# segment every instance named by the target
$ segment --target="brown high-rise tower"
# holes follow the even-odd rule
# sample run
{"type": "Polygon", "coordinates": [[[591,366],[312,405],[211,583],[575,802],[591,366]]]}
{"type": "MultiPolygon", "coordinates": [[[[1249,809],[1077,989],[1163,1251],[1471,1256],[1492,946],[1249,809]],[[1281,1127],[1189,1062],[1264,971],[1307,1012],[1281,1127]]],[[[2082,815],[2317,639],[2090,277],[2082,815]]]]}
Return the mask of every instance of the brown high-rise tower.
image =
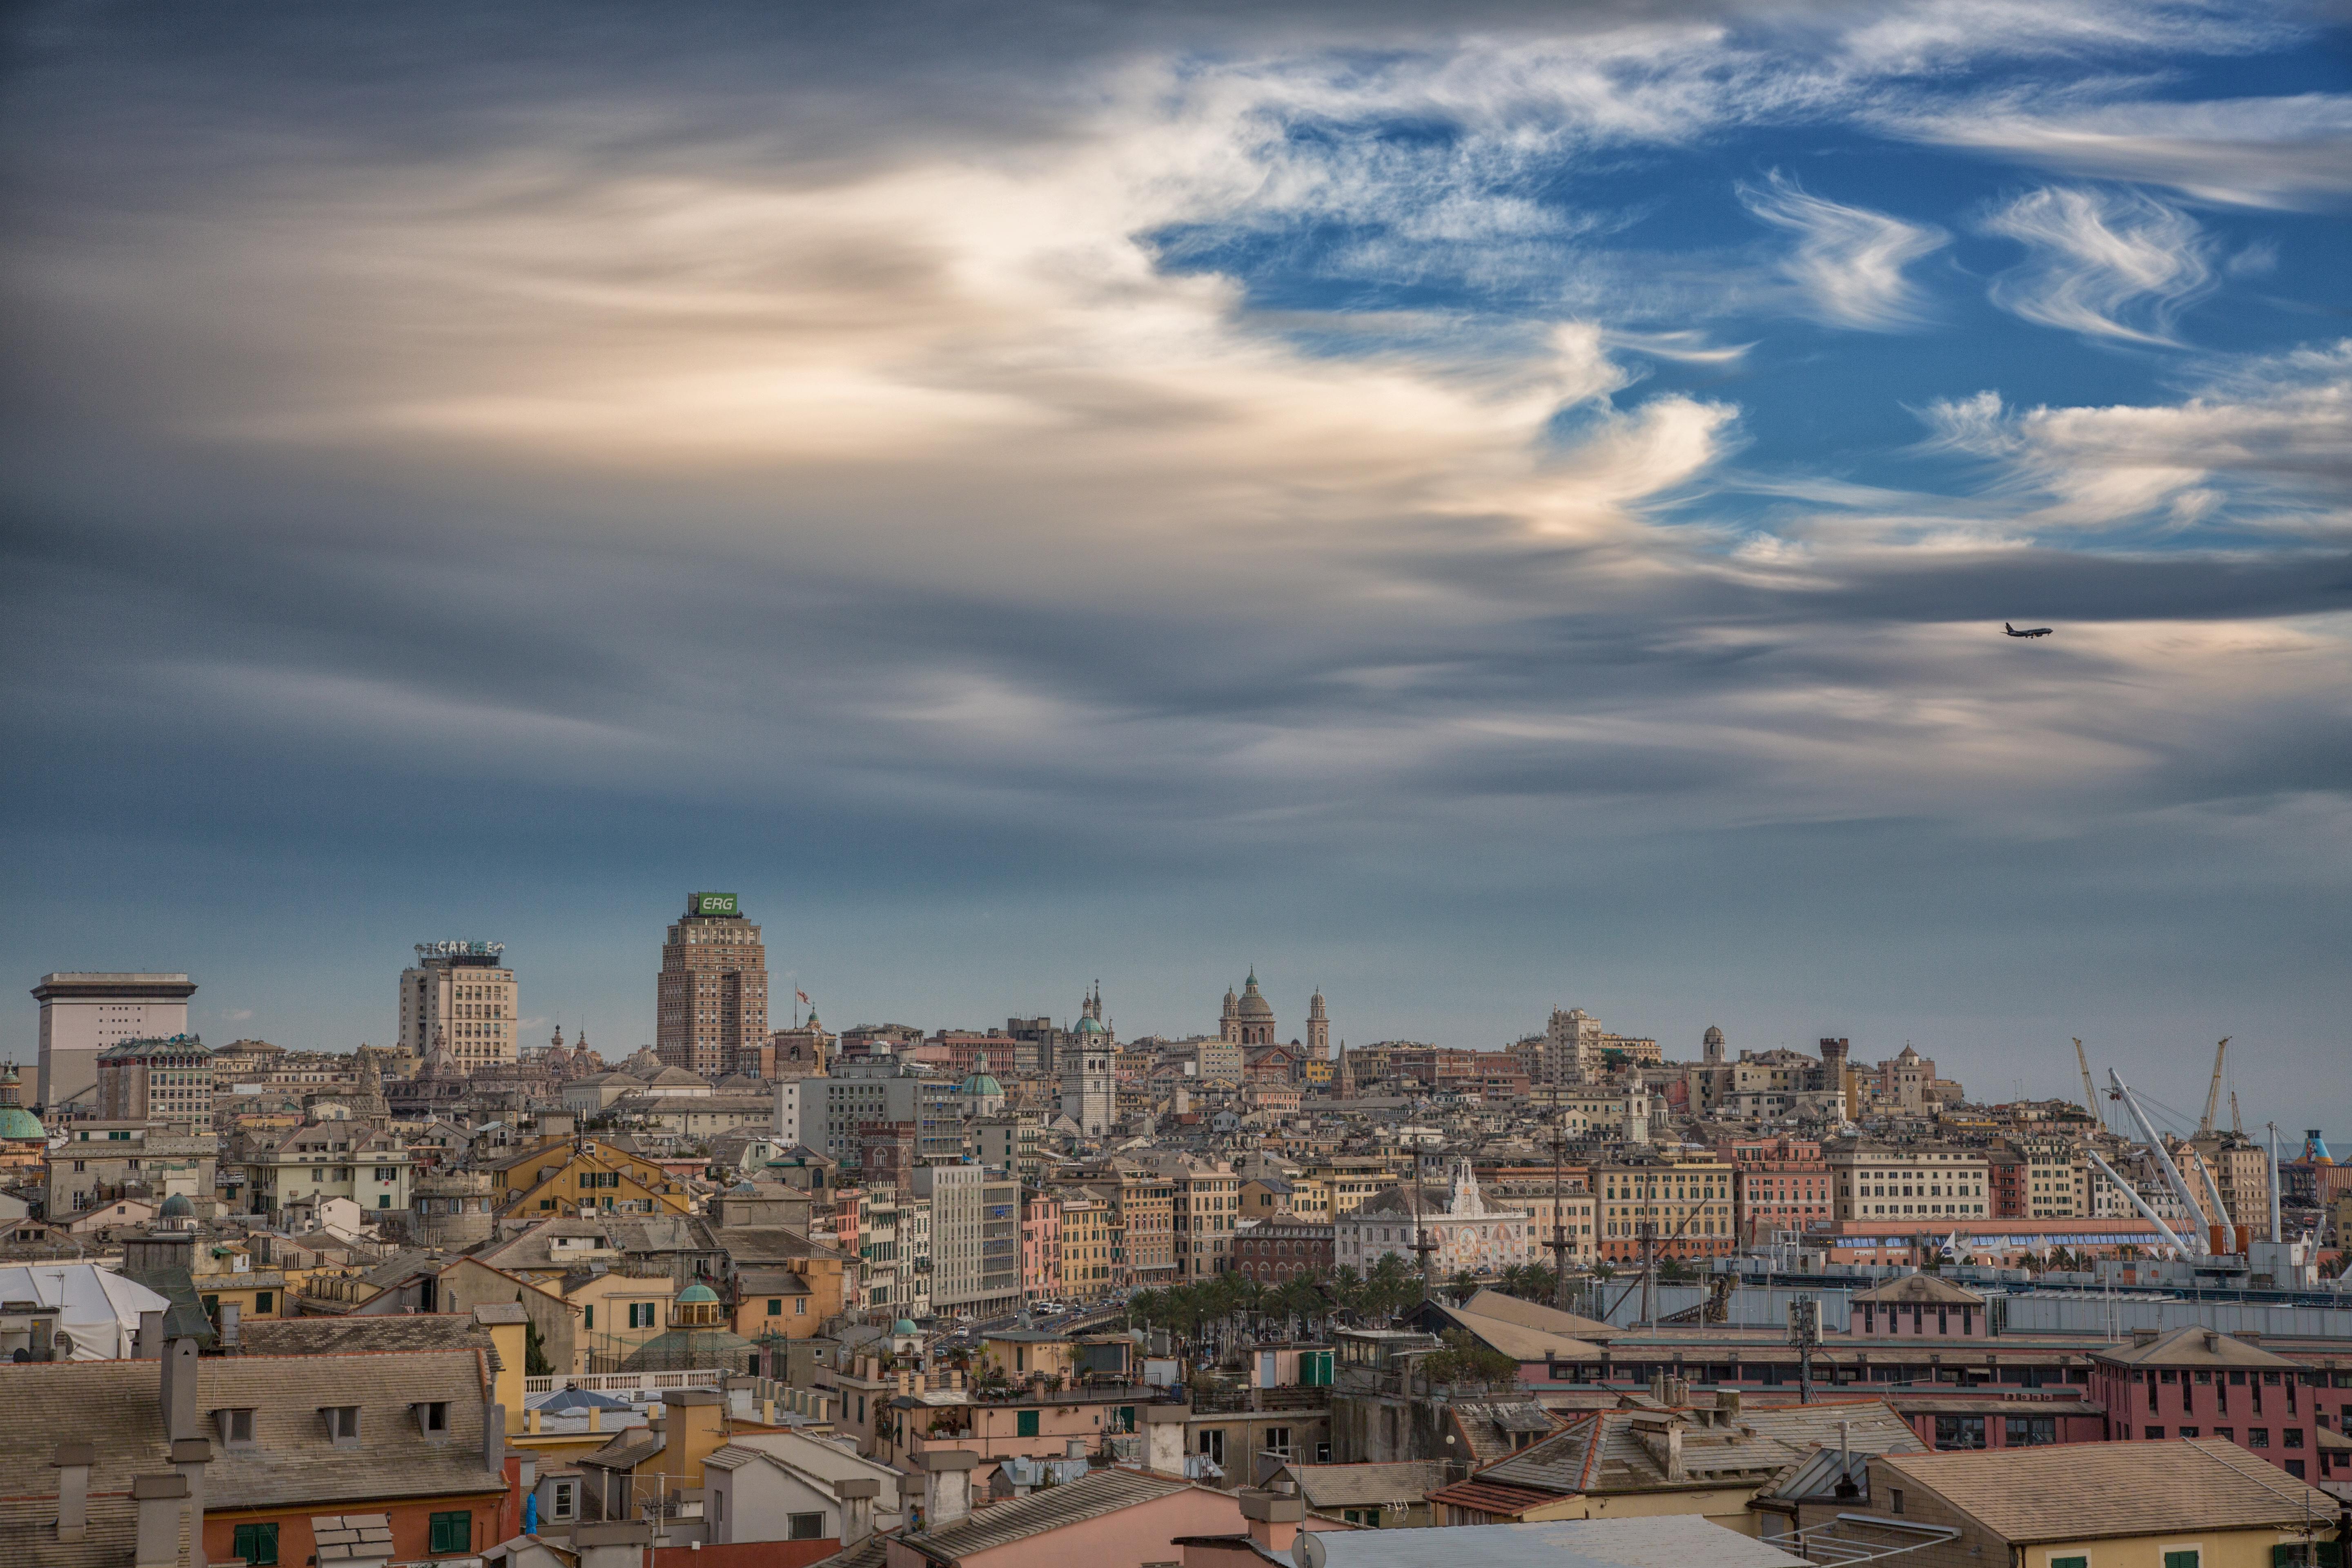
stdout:
{"type": "Polygon", "coordinates": [[[690,896],[686,916],[669,927],[657,986],[656,1055],[665,1063],[713,1078],[757,1062],[760,1047],[768,1043],[767,974],[761,929],[740,915],[734,893],[698,892],[690,896]]]}

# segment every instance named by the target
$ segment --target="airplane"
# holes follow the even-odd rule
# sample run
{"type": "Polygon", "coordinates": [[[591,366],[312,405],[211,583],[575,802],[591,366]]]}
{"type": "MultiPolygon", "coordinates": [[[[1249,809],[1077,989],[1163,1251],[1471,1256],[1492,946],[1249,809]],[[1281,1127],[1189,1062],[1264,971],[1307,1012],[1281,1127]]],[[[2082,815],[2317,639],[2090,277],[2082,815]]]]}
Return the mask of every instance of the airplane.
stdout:
{"type": "Polygon", "coordinates": [[[2032,628],[2021,631],[2008,623],[2004,623],[2004,628],[2007,635],[2012,637],[2028,638],[2038,637],[2051,635],[2053,629],[2050,627],[2032,628]]]}

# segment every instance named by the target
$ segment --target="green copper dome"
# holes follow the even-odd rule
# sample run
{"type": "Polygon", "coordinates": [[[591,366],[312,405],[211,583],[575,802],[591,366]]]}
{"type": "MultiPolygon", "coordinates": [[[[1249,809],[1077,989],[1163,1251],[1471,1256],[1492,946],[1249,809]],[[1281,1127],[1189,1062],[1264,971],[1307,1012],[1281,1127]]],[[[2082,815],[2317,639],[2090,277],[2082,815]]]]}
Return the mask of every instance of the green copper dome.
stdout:
{"type": "Polygon", "coordinates": [[[0,1106],[0,1141],[46,1141],[46,1130],[38,1118],[19,1105],[0,1106]]]}
{"type": "Polygon", "coordinates": [[[680,1305],[719,1302],[719,1298],[709,1286],[696,1283],[678,1294],[676,1301],[680,1305]]]}

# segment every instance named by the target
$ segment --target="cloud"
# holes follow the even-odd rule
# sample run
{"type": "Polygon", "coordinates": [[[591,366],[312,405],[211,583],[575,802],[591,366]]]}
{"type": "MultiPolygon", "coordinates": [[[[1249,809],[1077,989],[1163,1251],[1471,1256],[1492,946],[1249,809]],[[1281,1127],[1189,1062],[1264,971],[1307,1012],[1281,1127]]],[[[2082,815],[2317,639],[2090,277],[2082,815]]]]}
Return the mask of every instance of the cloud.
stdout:
{"type": "Polygon", "coordinates": [[[2029,321],[2089,337],[2177,347],[2171,321],[2179,310],[2206,292],[2211,285],[2210,246],[2195,221],[2179,209],[2142,195],[2064,187],[2043,187],[2018,196],[1986,217],[1984,228],[2026,246],[2030,258],[1995,281],[1990,293],[1995,303],[2029,321]]]}
{"type": "Polygon", "coordinates": [[[2105,527],[2153,519],[2181,524],[2224,521],[2236,532],[2337,542],[2352,536],[2344,498],[2352,486],[2352,339],[2327,347],[2255,358],[2211,372],[2200,394],[2171,405],[2011,409],[1992,392],[1937,403],[1924,412],[1939,447],[1998,462],[2009,494],[2039,497],[2042,504],[2020,521],[2028,527],[2105,527]]]}
{"type": "Polygon", "coordinates": [[[1781,273],[1805,293],[1817,318],[1830,324],[1873,331],[1896,331],[1922,325],[1928,317],[1925,295],[1905,274],[1904,268],[1948,242],[1942,230],[1811,195],[1778,170],[1761,186],[1741,184],[1738,189],[1744,205],[1761,221],[1800,236],[1794,251],[1780,263],[1781,273]]]}
{"type": "Polygon", "coordinates": [[[224,1011],[220,1016],[226,1021],[238,1023],[249,1021],[254,1017],[254,1012],[251,1008],[224,1011]]]}
{"type": "Polygon", "coordinates": [[[2340,205],[2352,196],[2352,95],[2313,93],[2258,99],[2034,105],[2015,96],[1883,115],[1880,121],[1902,134],[1985,153],[2076,176],[2169,186],[2200,202],[2258,208],[2311,209],[2340,205]]]}

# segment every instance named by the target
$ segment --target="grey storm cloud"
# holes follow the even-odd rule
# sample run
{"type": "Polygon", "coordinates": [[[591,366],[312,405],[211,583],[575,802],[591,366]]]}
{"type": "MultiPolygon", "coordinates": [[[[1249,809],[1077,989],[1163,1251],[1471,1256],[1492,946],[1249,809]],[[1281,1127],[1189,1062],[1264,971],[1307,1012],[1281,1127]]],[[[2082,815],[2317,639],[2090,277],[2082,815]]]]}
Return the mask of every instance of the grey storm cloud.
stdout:
{"type": "MultiPolygon", "coordinates": [[[[1738,398],[1643,386],[1637,362],[1738,364],[1730,312],[1791,294],[1831,325],[1911,328],[1935,317],[1913,290],[1943,231],[1775,184],[1793,252],[1645,260],[1581,217],[1563,252],[1525,207],[1349,154],[1316,164],[1279,128],[1395,113],[1450,120],[1492,167],[1566,148],[1674,145],[1775,117],[1886,115],[1885,83],[1982,48],[1921,8],[1626,6],[1422,6],[708,7],[662,17],[619,5],[183,14],[73,5],[18,16],[1,102],[14,231],[0,645],[7,653],[12,840],[31,873],[5,926],[21,970],[77,966],[41,912],[95,868],[105,892],[71,942],[172,947],[331,889],[339,942],[490,896],[582,954],[566,983],[635,1029],[611,956],[635,939],[596,890],[732,877],[830,909],[794,917],[793,942],[872,998],[961,1005],[1014,965],[1068,967],[1124,926],[1134,995],[1179,1027],[1183,972],[1256,941],[1353,978],[1409,1029],[1498,1036],[1569,984],[1698,1026],[1673,949],[1799,1033],[1824,1008],[1895,1027],[1906,983],[1940,1016],[2049,1022],[2084,1001],[2040,973],[1970,1016],[1968,981],[2021,960],[2063,917],[2138,950],[2092,1000],[2130,994],[2200,921],[2274,902],[2212,952],[2255,959],[2232,995],[2296,973],[2309,904],[2347,881],[2346,412],[2341,350],[2190,363],[2147,405],[2043,410],[1960,399],[1921,416],[1961,479],[1942,495],[1790,485],[1760,514],[1738,398]],[[1560,253],[1557,321],[1341,310],[1262,319],[1196,236],[1351,215],[1391,202],[1429,275],[1524,285],[1560,253]],[[2233,549],[2178,550],[2145,530],[2242,510],[2233,549]],[[2020,932],[2000,929],[2009,878],[2064,875],[2020,932]],[[2210,910],[2158,923],[2147,883],[2209,887],[2210,910]],[[1410,952],[1458,976],[1423,997],[1393,980],[1410,952]],[[1987,633],[2020,616],[2067,626],[2027,651],[1987,633]],[[163,867],[187,925],[153,911],[139,867],[163,867]]],[[[2136,168],[2122,112],[2087,152],[2027,105],[1971,142],[2085,179],[2136,168]]],[[[2020,26],[2017,51],[2200,29],[2194,12],[2081,5],[2020,26]]],[[[1332,262],[1335,276],[1406,264],[1372,247],[1332,262]]],[[[2295,1024],[2342,1000],[2340,981],[2297,998],[2295,1024]]]]}

